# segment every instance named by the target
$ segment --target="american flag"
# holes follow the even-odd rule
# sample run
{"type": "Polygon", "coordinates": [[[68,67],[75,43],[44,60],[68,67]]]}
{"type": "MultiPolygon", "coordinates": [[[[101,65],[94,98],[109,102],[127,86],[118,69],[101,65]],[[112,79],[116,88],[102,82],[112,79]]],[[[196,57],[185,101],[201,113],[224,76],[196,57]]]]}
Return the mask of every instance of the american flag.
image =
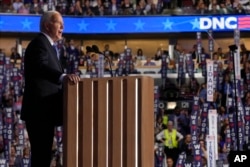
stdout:
{"type": "Polygon", "coordinates": [[[250,28],[250,16],[241,16],[243,17],[238,17],[238,29],[245,29],[250,28]]]}

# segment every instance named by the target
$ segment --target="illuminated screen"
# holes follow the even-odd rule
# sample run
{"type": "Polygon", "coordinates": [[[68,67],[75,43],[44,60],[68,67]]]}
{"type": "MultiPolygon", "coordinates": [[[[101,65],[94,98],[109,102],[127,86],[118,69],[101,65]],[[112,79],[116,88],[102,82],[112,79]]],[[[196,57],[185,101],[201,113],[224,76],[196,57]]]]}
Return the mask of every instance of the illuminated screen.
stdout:
{"type": "MultiPolygon", "coordinates": [[[[207,32],[208,30],[219,31],[233,31],[237,29],[241,31],[250,31],[250,15],[244,15],[204,16],[206,15],[200,16],[167,16],[160,15],[162,16],[142,16],[144,17],[136,16],[122,16],[88,17],[81,17],[63,16],[64,22],[64,33],[77,34],[115,34],[126,33],[130,34],[151,33],[163,33],[186,32],[207,32]]],[[[39,27],[40,15],[30,15],[0,14],[0,32],[39,32],[39,27]]]]}
{"type": "Polygon", "coordinates": [[[172,110],[176,108],[177,104],[176,102],[167,102],[167,110],[172,110]]]}

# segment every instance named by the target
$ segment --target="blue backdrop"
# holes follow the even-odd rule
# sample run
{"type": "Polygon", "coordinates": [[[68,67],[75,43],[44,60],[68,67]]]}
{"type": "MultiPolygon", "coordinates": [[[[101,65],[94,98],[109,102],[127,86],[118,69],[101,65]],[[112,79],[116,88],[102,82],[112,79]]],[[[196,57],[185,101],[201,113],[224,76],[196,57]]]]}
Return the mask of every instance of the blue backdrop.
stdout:
{"type": "MultiPolygon", "coordinates": [[[[232,31],[236,29],[243,31],[250,31],[250,15],[234,16],[236,15],[229,15],[227,16],[153,16],[135,17],[137,16],[125,17],[122,16],[118,17],[76,17],[64,16],[64,33],[83,34],[101,34],[134,33],[138,34],[143,33],[160,33],[183,32],[192,32],[212,30],[214,31],[232,31]]],[[[0,32],[39,32],[39,25],[40,15],[0,15],[0,32]]]]}

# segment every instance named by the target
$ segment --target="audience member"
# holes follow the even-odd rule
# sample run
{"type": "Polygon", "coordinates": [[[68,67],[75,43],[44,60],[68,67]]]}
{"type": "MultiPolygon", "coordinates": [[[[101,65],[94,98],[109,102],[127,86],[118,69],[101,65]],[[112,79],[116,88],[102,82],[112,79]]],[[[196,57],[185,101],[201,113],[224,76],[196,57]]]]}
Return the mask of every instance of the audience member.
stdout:
{"type": "Polygon", "coordinates": [[[16,47],[12,47],[11,49],[11,53],[10,58],[13,63],[16,64],[18,60],[21,61],[21,55],[17,52],[17,48],[16,47]]]}
{"type": "Polygon", "coordinates": [[[164,151],[167,157],[171,157],[174,161],[174,163],[175,165],[178,157],[179,151],[178,145],[179,143],[183,138],[183,135],[176,130],[173,126],[174,126],[173,121],[168,121],[167,127],[168,128],[161,131],[161,132],[156,135],[156,139],[161,142],[164,143],[165,149],[164,147],[164,151]]]}
{"type": "Polygon", "coordinates": [[[151,57],[147,57],[146,60],[146,62],[142,65],[147,66],[156,66],[155,62],[152,61],[151,57]]]}

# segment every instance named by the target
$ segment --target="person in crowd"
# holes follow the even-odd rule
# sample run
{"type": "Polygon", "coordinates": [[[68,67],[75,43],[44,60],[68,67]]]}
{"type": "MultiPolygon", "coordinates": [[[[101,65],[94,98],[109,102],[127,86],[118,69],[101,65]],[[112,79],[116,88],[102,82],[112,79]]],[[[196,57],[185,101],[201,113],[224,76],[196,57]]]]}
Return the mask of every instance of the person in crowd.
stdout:
{"type": "Polygon", "coordinates": [[[34,1],[30,4],[29,11],[30,14],[42,14],[43,12],[43,8],[42,3],[37,0],[32,0],[34,1]]]}
{"type": "Polygon", "coordinates": [[[132,2],[128,0],[124,0],[122,4],[121,3],[121,8],[123,12],[122,11],[122,15],[132,15],[134,13],[133,8],[133,3],[132,2]]]}
{"type": "Polygon", "coordinates": [[[136,60],[146,60],[146,57],[143,53],[143,51],[140,47],[137,51],[137,54],[135,56],[136,60]]]}
{"type": "Polygon", "coordinates": [[[229,125],[229,120],[230,119],[226,118],[222,121],[222,124],[220,126],[219,132],[220,131],[219,135],[221,136],[221,140],[224,141],[226,140],[226,130],[230,128],[229,125]]]}
{"type": "Polygon", "coordinates": [[[246,13],[246,12],[241,3],[238,3],[237,7],[235,9],[235,14],[240,15],[245,15],[246,13]]]}
{"type": "Polygon", "coordinates": [[[225,144],[224,144],[218,147],[218,159],[224,162],[222,163],[224,164],[228,164],[229,163],[228,160],[228,152],[225,144]]]}
{"type": "Polygon", "coordinates": [[[95,16],[94,11],[93,13],[93,9],[90,5],[90,0],[86,0],[85,2],[84,0],[83,11],[83,15],[86,16],[95,16]]]}
{"type": "Polygon", "coordinates": [[[65,0],[58,0],[56,6],[56,10],[62,14],[62,15],[66,15],[68,11],[68,8],[69,2],[65,0]]]}
{"type": "Polygon", "coordinates": [[[30,148],[26,146],[25,148],[24,146],[22,158],[22,162],[23,166],[27,167],[31,167],[30,158],[30,154],[31,156],[30,152],[30,148]]]}
{"type": "Polygon", "coordinates": [[[207,5],[202,1],[204,0],[200,0],[198,4],[196,6],[196,10],[195,10],[197,15],[198,14],[204,15],[209,13],[209,11],[207,5]]]}
{"type": "Polygon", "coordinates": [[[17,13],[20,14],[26,15],[29,14],[29,4],[24,4],[18,9],[17,13]]]}
{"type": "Polygon", "coordinates": [[[249,55],[250,52],[246,47],[244,43],[240,45],[240,57],[241,57],[245,54],[247,54],[248,60],[250,58],[249,55]]]}
{"type": "Polygon", "coordinates": [[[201,83],[200,89],[198,91],[199,100],[201,104],[205,103],[207,98],[207,83],[203,83],[202,85],[201,83]]]}
{"type": "Polygon", "coordinates": [[[185,152],[186,154],[186,162],[191,162],[193,161],[192,148],[192,138],[191,134],[187,134],[183,140],[181,141],[179,146],[180,152],[185,152]]]}
{"type": "Polygon", "coordinates": [[[191,51],[190,52],[192,56],[192,59],[196,59],[198,56],[198,51],[197,44],[194,44],[191,51]]]}
{"type": "Polygon", "coordinates": [[[155,54],[154,59],[155,60],[157,61],[162,59],[162,56],[163,52],[161,47],[158,47],[155,54]]]}
{"type": "Polygon", "coordinates": [[[184,53],[182,46],[178,43],[174,46],[174,51],[173,56],[174,62],[178,63],[179,61],[179,56],[184,53]]]}
{"type": "Polygon", "coordinates": [[[211,10],[209,10],[209,13],[215,15],[221,14],[220,13],[220,6],[219,9],[217,8],[219,5],[215,3],[216,4],[211,4],[211,10]]]}
{"type": "Polygon", "coordinates": [[[246,91],[246,92],[243,98],[242,99],[243,105],[247,105],[250,98],[250,91],[246,91]]]}
{"type": "Polygon", "coordinates": [[[194,95],[196,95],[200,87],[200,83],[198,82],[197,78],[193,77],[191,79],[190,77],[189,83],[190,93],[194,95]]]}
{"type": "Polygon", "coordinates": [[[104,65],[104,71],[106,72],[110,72],[108,73],[112,72],[113,68],[116,68],[114,67],[115,65],[111,57],[112,56],[105,56],[104,59],[105,60],[104,65]]]}
{"type": "Polygon", "coordinates": [[[79,0],[77,0],[74,5],[74,14],[77,16],[82,16],[83,15],[83,11],[81,1],[79,0]]]}
{"type": "Polygon", "coordinates": [[[217,54],[219,58],[219,61],[221,59],[225,59],[226,58],[226,54],[222,52],[224,51],[223,50],[222,47],[218,47],[217,50],[217,54]]]}
{"type": "Polygon", "coordinates": [[[217,53],[218,52],[214,52],[212,55],[212,59],[214,62],[218,62],[219,61],[219,57],[217,53]]]}
{"type": "Polygon", "coordinates": [[[76,61],[79,62],[80,53],[76,45],[74,40],[72,39],[70,39],[69,42],[69,46],[66,47],[66,52],[67,56],[68,66],[67,72],[70,73],[74,72],[73,71],[73,68],[74,64],[76,61]]]}
{"type": "Polygon", "coordinates": [[[206,157],[202,156],[202,167],[207,167],[207,161],[206,157]]]}
{"type": "Polygon", "coordinates": [[[17,52],[17,48],[16,47],[12,47],[11,49],[11,53],[10,58],[13,63],[16,64],[19,59],[20,62],[21,58],[21,55],[17,52]]]}
{"type": "Polygon", "coordinates": [[[18,10],[23,6],[23,2],[20,0],[15,0],[12,5],[15,13],[18,13],[18,10]]]}
{"type": "Polygon", "coordinates": [[[156,139],[161,142],[164,143],[164,151],[166,156],[169,157],[173,158],[174,162],[174,165],[176,162],[178,157],[179,151],[178,145],[181,140],[183,139],[183,135],[177,131],[174,127],[174,125],[173,121],[168,121],[167,128],[162,131],[156,135],[156,139]]]}
{"type": "Polygon", "coordinates": [[[207,156],[207,151],[206,144],[204,139],[200,139],[199,142],[201,150],[201,154],[203,158],[204,157],[207,161],[208,154],[207,156]]]}
{"type": "Polygon", "coordinates": [[[234,73],[234,65],[233,61],[230,61],[230,59],[227,63],[227,67],[224,69],[223,74],[223,75],[227,75],[227,73],[230,77],[231,79],[231,77],[234,73]]]}
{"type": "Polygon", "coordinates": [[[31,167],[50,167],[52,148],[55,126],[61,126],[63,118],[63,91],[62,84],[66,79],[73,84],[77,84],[80,80],[79,76],[72,74],[65,74],[59,60],[57,51],[54,44],[63,37],[62,36],[64,25],[63,19],[60,13],[56,11],[48,11],[43,14],[40,21],[40,32],[28,45],[25,52],[24,61],[24,71],[25,83],[21,114],[21,119],[25,121],[31,147],[31,167]]]}
{"type": "Polygon", "coordinates": [[[225,75],[224,73],[223,80],[220,87],[221,89],[220,91],[219,89],[221,96],[221,106],[225,107],[226,109],[227,107],[228,98],[232,98],[233,96],[233,84],[230,77],[230,74],[226,73],[225,75]]]}
{"type": "Polygon", "coordinates": [[[175,167],[174,164],[174,162],[173,158],[169,157],[167,157],[166,160],[167,167],[175,167]]]}
{"type": "Polygon", "coordinates": [[[156,63],[152,61],[151,57],[147,57],[146,60],[146,62],[142,65],[147,66],[156,66],[156,63]]]}
{"type": "Polygon", "coordinates": [[[249,60],[245,60],[243,64],[243,66],[240,71],[241,75],[241,77],[243,80],[244,85],[244,89],[245,91],[248,90],[248,85],[249,85],[248,81],[249,79],[248,78],[250,77],[246,77],[250,75],[250,61],[249,60]]]}
{"type": "Polygon", "coordinates": [[[22,158],[18,155],[16,153],[16,147],[13,145],[11,145],[10,151],[9,166],[10,167],[22,167],[22,158]]]}
{"type": "Polygon", "coordinates": [[[190,133],[190,121],[189,114],[187,109],[181,109],[179,115],[177,119],[178,123],[178,130],[181,134],[185,136],[185,135],[190,133]]]}
{"type": "Polygon", "coordinates": [[[156,135],[162,131],[162,130],[166,128],[164,124],[163,123],[163,118],[160,114],[158,117],[157,115],[155,130],[155,135],[156,135]]]}
{"type": "Polygon", "coordinates": [[[111,49],[110,51],[110,45],[109,44],[105,44],[103,54],[106,56],[110,56],[113,61],[114,59],[114,53],[111,49]]]}
{"type": "Polygon", "coordinates": [[[231,6],[227,6],[227,4],[225,3],[221,3],[220,6],[220,14],[232,14],[233,12],[233,8],[231,6]]]}

